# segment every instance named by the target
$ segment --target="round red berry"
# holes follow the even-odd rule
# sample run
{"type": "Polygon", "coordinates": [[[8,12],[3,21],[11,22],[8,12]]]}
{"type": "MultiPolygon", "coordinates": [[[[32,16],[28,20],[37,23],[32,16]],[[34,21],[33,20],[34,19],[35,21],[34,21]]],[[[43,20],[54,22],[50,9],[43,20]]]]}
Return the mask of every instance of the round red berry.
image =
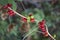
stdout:
{"type": "Polygon", "coordinates": [[[7,9],[7,8],[12,6],[13,5],[8,3],[8,4],[2,7],[5,9],[7,9]]]}
{"type": "Polygon", "coordinates": [[[30,12],[29,16],[31,17],[32,15],[30,12]]]}
{"type": "Polygon", "coordinates": [[[46,38],[48,35],[48,33],[46,31],[44,35],[46,38]]]}
{"type": "Polygon", "coordinates": [[[30,20],[32,23],[36,21],[34,20],[36,19],[32,18],[30,20]]]}
{"type": "Polygon", "coordinates": [[[7,12],[10,16],[14,16],[15,14],[12,10],[8,10],[8,12],[7,12]]]}
{"type": "Polygon", "coordinates": [[[48,36],[48,33],[46,32],[45,25],[45,20],[42,20],[42,21],[38,23],[39,27],[43,33],[44,36],[48,36]]]}
{"type": "Polygon", "coordinates": [[[27,19],[26,18],[22,18],[23,23],[24,22],[27,22],[27,19]]]}
{"type": "Polygon", "coordinates": [[[45,20],[42,20],[42,23],[45,24],[45,20]]]}

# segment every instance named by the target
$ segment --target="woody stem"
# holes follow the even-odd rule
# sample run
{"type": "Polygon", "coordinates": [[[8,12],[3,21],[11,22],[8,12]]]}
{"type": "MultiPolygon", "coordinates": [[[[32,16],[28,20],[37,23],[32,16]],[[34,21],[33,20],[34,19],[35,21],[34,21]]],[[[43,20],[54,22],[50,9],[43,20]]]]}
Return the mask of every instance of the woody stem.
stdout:
{"type": "Polygon", "coordinates": [[[54,40],[56,40],[48,31],[47,25],[44,26],[46,26],[46,30],[49,36],[50,37],[54,40]]]}
{"type": "Polygon", "coordinates": [[[26,18],[26,17],[20,14],[9,7],[7,8],[11,10],[15,12],[14,13],[21,17],[26,18]]]}

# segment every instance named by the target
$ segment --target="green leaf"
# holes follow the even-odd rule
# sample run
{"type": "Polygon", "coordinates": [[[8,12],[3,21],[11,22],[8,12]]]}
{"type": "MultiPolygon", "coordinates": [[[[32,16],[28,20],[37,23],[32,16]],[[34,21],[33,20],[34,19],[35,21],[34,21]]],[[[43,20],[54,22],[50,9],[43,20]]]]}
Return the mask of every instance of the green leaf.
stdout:
{"type": "Polygon", "coordinates": [[[38,9],[34,9],[34,10],[36,13],[34,15],[35,18],[38,22],[43,20],[44,19],[44,15],[43,11],[38,9]]]}
{"type": "Polygon", "coordinates": [[[32,13],[32,9],[25,9],[24,12],[23,10],[21,14],[27,17],[28,16],[31,11],[32,13]]]}
{"type": "Polygon", "coordinates": [[[6,0],[0,0],[0,4],[4,5],[7,4],[8,1],[6,0]]]}
{"type": "Polygon", "coordinates": [[[7,2],[12,4],[12,9],[15,10],[17,9],[17,6],[14,0],[7,0],[9,1],[7,2]]]}
{"type": "Polygon", "coordinates": [[[0,21],[0,33],[4,34],[4,31],[5,33],[8,25],[7,22],[4,21],[0,21]]]}
{"type": "Polygon", "coordinates": [[[23,15],[27,17],[28,16],[30,12],[32,12],[34,17],[37,21],[38,22],[43,20],[45,16],[44,15],[43,10],[40,10],[36,8],[32,10],[30,9],[28,9],[22,12],[22,16],[23,15]]]}
{"type": "Polygon", "coordinates": [[[15,10],[17,9],[17,6],[15,2],[13,0],[12,6],[13,4],[12,9],[15,10]]]}

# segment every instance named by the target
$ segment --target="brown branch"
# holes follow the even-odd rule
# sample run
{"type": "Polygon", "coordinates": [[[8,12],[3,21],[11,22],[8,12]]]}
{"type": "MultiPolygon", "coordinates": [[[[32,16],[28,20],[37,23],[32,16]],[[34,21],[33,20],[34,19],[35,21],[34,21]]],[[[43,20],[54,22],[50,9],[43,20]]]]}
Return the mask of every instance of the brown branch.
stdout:
{"type": "MultiPolygon", "coordinates": [[[[46,24],[45,23],[47,34],[48,32],[49,37],[50,37],[54,40],[56,40],[49,32],[46,24]]],[[[37,22],[38,24],[38,20],[34,20],[37,22]]],[[[39,32],[39,31],[37,32],[42,33],[44,32],[39,32]]]]}
{"type": "Polygon", "coordinates": [[[26,18],[26,17],[20,14],[9,7],[7,8],[11,10],[15,12],[14,13],[21,17],[26,18]]]}
{"type": "Polygon", "coordinates": [[[54,40],[56,40],[48,31],[47,25],[44,26],[46,26],[46,30],[49,36],[50,37],[54,40]]]}

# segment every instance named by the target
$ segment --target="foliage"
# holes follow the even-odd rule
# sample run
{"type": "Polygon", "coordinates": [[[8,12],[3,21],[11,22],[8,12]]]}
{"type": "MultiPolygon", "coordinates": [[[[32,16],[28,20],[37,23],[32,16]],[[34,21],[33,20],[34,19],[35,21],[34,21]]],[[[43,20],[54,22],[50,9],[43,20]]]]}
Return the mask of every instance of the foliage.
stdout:
{"type": "MultiPolygon", "coordinates": [[[[41,9],[37,8],[34,6],[34,8],[31,7],[31,8],[27,8],[28,9],[22,10],[22,12],[18,13],[28,18],[30,13],[32,13],[36,22],[32,23],[31,22],[25,23],[22,21],[22,18],[19,16],[18,15],[10,16],[7,14],[7,18],[4,20],[1,18],[1,14],[4,14],[5,16],[6,14],[3,13],[3,11],[0,11],[0,37],[2,38],[0,40],[22,40],[24,38],[27,39],[30,36],[32,37],[32,40],[50,40],[50,38],[46,37],[43,36],[41,33],[38,32],[38,31],[41,31],[41,29],[38,28],[38,22],[41,22],[44,19],[46,20],[46,24],[47,24],[49,31],[56,39],[59,40],[60,37],[60,32],[59,32],[60,31],[60,27],[59,27],[60,25],[59,24],[60,24],[60,12],[59,11],[54,10],[56,7],[59,8],[60,5],[59,5],[60,3],[57,4],[57,6],[55,5],[55,7],[54,8],[52,4],[50,4],[49,2],[42,2],[42,3],[40,3],[41,4],[41,9]],[[12,24],[13,26],[11,26],[11,30],[9,32],[8,29],[9,29],[9,25],[12,24]],[[31,26],[29,27],[29,26],[31,26]],[[23,25],[24,24],[24,25],[23,25]],[[28,25],[29,24],[29,25],[28,25]],[[23,26],[22,26],[23,25],[23,26]],[[28,26],[27,26],[28,25],[28,26]],[[55,35],[55,36],[54,35],[55,35]]],[[[18,5],[17,2],[15,2],[15,0],[0,0],[0,3],[3,6],[9,3],[12,4],[12,9],[16,11],[17,10],[18,11],[17,9],[18,5]]],[[[19,3],[22,2],[22,0],[17,0],[19,3]]],[[[28,21],[30,21],[30,19],[28,21]]],[[[20,5],[20,6],[22,6],[20,5]]],[[[34,5],[34,4],[33,4],[34,5]]],[[[25,6],[25,5],[24,5],[25,6]]],[[[26,7],[27,7],[27,6],[26,7]]],[[[7,10],[6,10],[7,11],[7,10]]]]}

